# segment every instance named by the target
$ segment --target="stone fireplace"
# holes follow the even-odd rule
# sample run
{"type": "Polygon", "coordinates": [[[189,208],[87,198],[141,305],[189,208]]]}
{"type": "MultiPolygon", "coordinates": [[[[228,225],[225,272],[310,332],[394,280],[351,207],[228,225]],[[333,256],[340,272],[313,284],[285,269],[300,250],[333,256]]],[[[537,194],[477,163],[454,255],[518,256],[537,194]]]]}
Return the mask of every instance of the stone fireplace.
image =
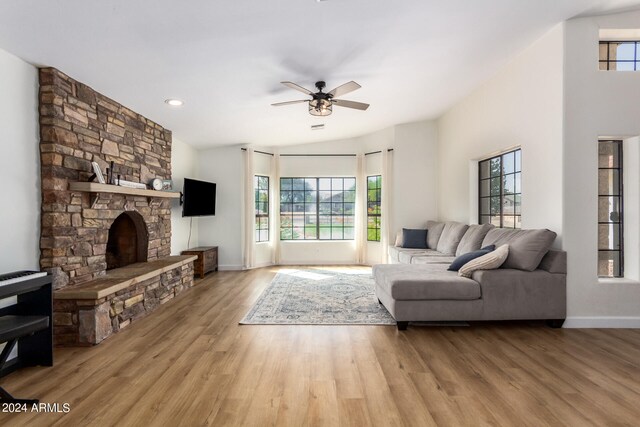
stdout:
{"type": "Polygon", "coordinates": [[[42,205],[40,267],[54,274],[54,288],[59,289],[82,284],[105,274],[111,263],[126,262],[123,254],[107,253],[108,244],[119,246],[116,240],[110,241],[109,230],[117,219],[116,227],[131,228],[132,221],[139,241],[134,255],[127,255],[130,260],[154,260],[170,255],[171,221],[169,200],[117,194],[99,194],[71,191],[68,186],[74,182],[86,182],[92,174],[91,161],[98,163],[104,173],[113,161],[115,174],[128,181],[147,183],[154,178],[171,179],[171,132],[53,68],[42,68],[40,72],[40,134],[42,205]]]}
{"type": "Polygon", "coordinates": [[[104,174],[113,164],[113,174],[124,180],[146,184],[154,178],[171,179],[171,132],[161,126],[53,68],[41,68],[39,72],[40,87],[39,96],[41,179],[42,201],[40,248],[40,267],[53,275],[54,290],[54,331],[56,343],[64,345],[95,344],[193,284],[193,263],[184,257],[170,257],[171,227],[170,199],[133,193],[92,190],[73,191],[70,187],[87,182],[92,174],[91,162],[96,162],[104,174]],[[150,265],[139,278],[125,280],[123,271],[128,271],[143,261],[150,265]]]}

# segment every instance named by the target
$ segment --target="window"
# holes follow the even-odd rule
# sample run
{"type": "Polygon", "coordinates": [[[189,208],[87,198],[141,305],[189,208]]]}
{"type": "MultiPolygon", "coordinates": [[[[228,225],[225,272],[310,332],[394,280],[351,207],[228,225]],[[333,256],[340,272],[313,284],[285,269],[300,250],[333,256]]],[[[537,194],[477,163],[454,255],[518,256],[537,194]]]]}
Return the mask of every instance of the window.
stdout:
{"type": "Polygon", "coordinates": [[[381,175],[367,176],[367,240],[380,242],[381,216],[381,175]]]}
{"type": "Polygon", "coordinates": [[[280,240],[354,240],[354,226],[355,194],[356,182],[355,178],[280,178],[280,240]]]}
{"type": "Polygon", "coordinates": [[[622,140],[608,140],[599,142],[598,157],[598,276],[603,277],[623,277],[623,163],[622,140]]]}
{"type": "Polygon", "coordinates": [[[479,224],[491,223],[497,227],[512,228],[521,228],[521,150],[517,149],[479,162],[479,224]]]}
{"type": "Polygon", "coordinates": [[[599,70],[630,71],[636,71],[640,70],[640,62],[639,41],[601,41],[599,45],[599,70]]]}
{"type": "Polygon", "coordinates": [[[255,222],[256,226],[255,230],[256,242],[262,242],[269,241],[269,177],[257,175],[254,178],[255,202],[255,222]]]}

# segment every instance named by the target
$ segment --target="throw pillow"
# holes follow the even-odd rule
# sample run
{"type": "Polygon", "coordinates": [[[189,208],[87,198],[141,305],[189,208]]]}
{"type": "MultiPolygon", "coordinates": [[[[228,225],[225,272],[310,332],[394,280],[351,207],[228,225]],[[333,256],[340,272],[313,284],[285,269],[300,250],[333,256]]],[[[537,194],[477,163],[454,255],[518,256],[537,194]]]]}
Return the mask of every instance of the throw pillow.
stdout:
{"type": "Polygon", "coordinates": [[[490,270],[499,268],[506,260],[509,254],[509,246],[505,244],[490,252],[480,257],[470,261],[459,269],[458,274],[460,276],[470,278],[473,272],[479,270],[490,270]]]}
{"type": "Polygon", "coordinates": [[[407,229],[403,228],[402,247],[404,248],[427,249],[426,239],[427,237],[427,229],[407,229]]]}
{"type": "Polygon", "coordinates": [[[487,254],[495,249],[495,246],[492,247],[488,246],[479,250],[468,252],[457,257],[454,260],[451,264],[448,269],[450,271],[459,271],[460,268],[467,263],[472,260],[480,257],[487,254]]]}

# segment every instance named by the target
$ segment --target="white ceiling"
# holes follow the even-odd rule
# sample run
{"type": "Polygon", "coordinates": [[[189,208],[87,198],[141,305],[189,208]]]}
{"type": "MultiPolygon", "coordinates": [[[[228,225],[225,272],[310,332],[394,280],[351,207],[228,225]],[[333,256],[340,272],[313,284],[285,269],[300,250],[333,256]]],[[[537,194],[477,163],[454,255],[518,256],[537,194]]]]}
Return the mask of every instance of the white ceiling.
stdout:
{"type": "Polygon", "coordinates": [[[354,137],[396,124],[437,117],[553,25],[574,16],[615,11],[640,6],[640,0],[332,0],[321,2],[314,0],[133,0],[3,0],[0,4],[0,47],[34,64],[52,66],[174,131],[174,136],[197,147],[244,143],[279,145],[354,137]],[[286,79],[312,89],[315,81],[326,80],[327,90],[353,79],[363,88],[342,98],[372,104],[367,112],[334,107],[333,115],[323,119],[310,116],[304,104],[273,108],[271,103],[305,98],[302,94],[278,84],[286,79]],[[172,96],[186,101],[181,109],[170,108],[162,102],[172,96]],[[326,123],[325,131],[310,131],[310,124],[326,123]]]}

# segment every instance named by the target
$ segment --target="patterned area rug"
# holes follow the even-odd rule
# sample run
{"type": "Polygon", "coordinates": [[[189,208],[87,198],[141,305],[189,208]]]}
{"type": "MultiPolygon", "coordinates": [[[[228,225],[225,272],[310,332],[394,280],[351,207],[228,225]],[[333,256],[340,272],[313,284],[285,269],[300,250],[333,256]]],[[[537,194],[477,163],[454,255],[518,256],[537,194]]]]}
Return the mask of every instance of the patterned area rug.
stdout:
{"type": "Polygon", "coordinates": [[[395,321],[382,304],[378,303],[374,290],[374,282],[370,269],[292,269],[280,270],[273,280],[241,322],[239,324],[313,324],[336,325],[395,325],[395,321]]]}

